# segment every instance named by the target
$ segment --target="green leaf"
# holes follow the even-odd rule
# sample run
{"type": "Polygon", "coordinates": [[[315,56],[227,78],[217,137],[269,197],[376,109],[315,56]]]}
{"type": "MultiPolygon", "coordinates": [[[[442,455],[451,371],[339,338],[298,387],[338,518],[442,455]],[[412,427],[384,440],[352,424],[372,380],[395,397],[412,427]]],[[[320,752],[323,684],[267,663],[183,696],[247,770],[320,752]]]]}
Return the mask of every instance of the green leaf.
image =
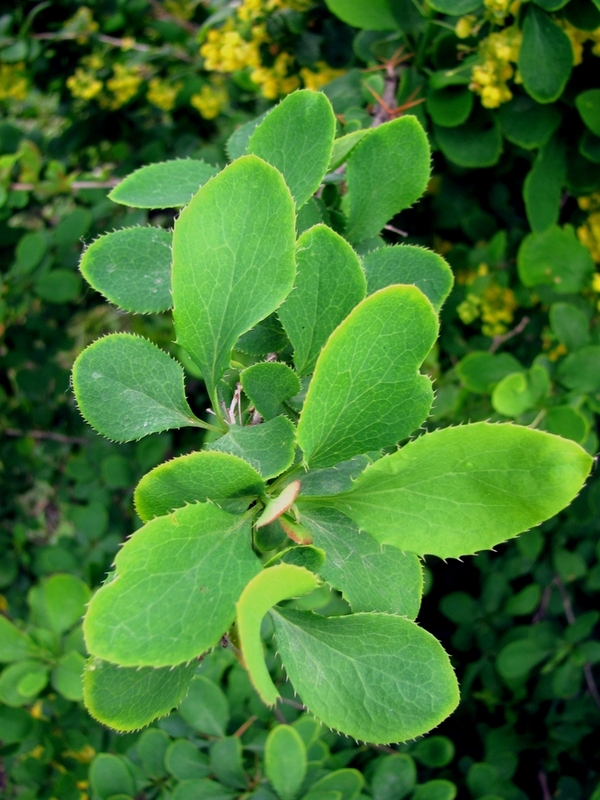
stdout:
{"type": "Polygon", "coordinates": [[[333,771],[321,778],[311,785],[308,796],[315,798],[334,792],[339,794],[342,800],[355,800],[360,794],[365,782],[363,775],[356,769],[346,768],[333,771]]]}
{"type": "Polygon", "coordinates": [[[305,776],[307,767],[307,757],[305,744],[297,731],[289,725],[277,725],[269,732],[265,744],[265,773],[281,800],[292,800],[297,795],[305,776]]]}
{"type": "Polygon", "coordinates": [[[373,130],[359,142],[351,154],[346,167],[347,191],[349,210],[346,237],[350,242],[360,242],[377,235],[388,221],[396,214],[414,204],[424,192],[430,175],[430,150],[426,134],[415,117],[409,115],[381,125],[373,130]]]}
{"type": "Polygon", "coordinates": [[[210,501],[230,511],[245,511],[253,498],[265,494],[265,483],[254,468],[242,459],[228,453],[201,451],[182,456],[160,465],[145,475],[135,489],[134,500],[136,510],[142,521],[147,522],[152,518],[162,516],[189,503],[210,501]]]}
{"type": "Polygon", "coordinates": [[[283,472],[293,463],[295,451],[295,427],[286,416],[280,416],[259,425],[242,427],[231,425],[227,434],[209,445],[207,449],[233,454],[246,461],[266,480],[275,477],[283,472]]]}
{"type": "Polygon", "coordinates": [[[255,356],[262,356],[273,352],[278,353],[285,349],[290,344],[276,314],[272,314],[260,322],[252,329],[240,337],[235,347],[235,349],[247,354],[255,356]]]}
{"type": "Polygon", "coordinates": [[[314,574],[301,567],[283,563],[264,570],[251,580],[242,593],[237,604],[237,627],[244,663],[249,673],[253,685],[263,701],[268,705],[274,705],[279,697],[279,693],[272,680],[265,663],[260,632],[263,618],[272,607],[283,600],[306,594],[318,587],[318,580],[314,574]]]}
{"type": "Polygon", "coordinates": [[[367,281],[367,293],[371,294],[392,284],[411,284],[417,286],[430,301],[437,312],[450,292],[453,282],[453,275],[447,263],[443,258],[432,251],[415,245],[396,245],[380,248],[363,257],[363,266],[367,281]]]}
{"type": "Polygon", "coordinates": [[[44,581],[41,588],[41,597],[44,608],[45,615],[52,630],[59,634],[64,632],[81,620],[85,612],[85,608],[91,597],[91,591],[85,583],[74,575],[64,574],[56,574],[44,581]]]}
{"type": "Polygon", "coordinates": [[[570,503],[580,490],[588,475],[592,461],[585,451],[573,443],[539,431],[508,424],[490,424],[482,422],[438,431],[420,437],[392,455],[385,457],[368,467],[355,483],[352,492],[326,499],[378,540],[418,554],[433,554],[443,558],[458,557],[491,547],[551,517],[570,503]]]}
{"type": "Polygon", "coordinates": [[[527,8],[522,28],[523,37],[519,52],[518,67],[525,89],[532,98],[540,103],[552,103],[561,96],[570,76],[573,65],[573,50],[569,39],[564,31],[548,15],[531,2],[527,8]]]}
{"type": "Polygon", "coordinates": [[[110,199],[123,205],[139,208],[159,209],[184,206],[189,203],[193,195],[218,172],[218,168],[199,160],[181,159],[147,165],[131,173],[116,187],[109,194],[110,199]]]}
{"type": "Polygon", "coordinates": [[[115,558],[116,576],[92,597],[84,623],[84,632],[89,653],[122,666],[171,666],[190,660],[216,645],[235,618],[235,604],[243,588],[261,568],[250,547],[250,522],[247,518],[231,515],[210,504],[199,503],[176,510],[172,515],[155,519],[133,534],[115,558]]]}
{"type": "Polygon", "coordinates": [[[43,274],[35,285],[36,294],[43,300],[47,302],[60,304],[74,301],[79,295],[81,291],[82,282],[79,276],[73,271],[66,269],[55,268],[50,271],[43,274]]]}
{"type": "Polygon", "coordinates": [[[439,768],[449,765],[454,758],[455,754],[455,747],[452,741],[448,738],[444,736],[431,736],[418,742],[415,747],[411,750],[411,755],[423,765],[430,768],[439,768]]]}
{"type": "Polygon", "coordinates": [[[229,702],[220,687],[203,675],[196,675],[192,680],[187,694],[179,708],[179,712],[185,721],[201,734],[219,737],[225,736],[230,715],[229,702]]]}
{"type": "Polygon", "coordinates": [[[172,288],[174,305],[174,319],[178,343],[185,348],[201,369],[211,399],[218,381],[229,365],[231,351],[239,337],[276,309],[292,288],[294,279],[295,215],[292,198],[280,174],[273,168],[255,156],[245,156],[235,161],[199,192],[176,220],[173,238],[172,288]]]}
{"type": "Polygon", "coordinates": [[[83,351],[76,360],[73,369],[73,387],[81,414],[92,427],[106,437],[116,441],[132,441],[155,432],[191,425],[199,427],[204,425],[193,415],[185,397],[183,368],[168,355],[146,339],[131,334],[117,333],[99,339],[83,351]]]}
{"type": "Polygon", "coordinates": [[[568,351],[574,351],[590,343],[589,318],[583,311],[572,303],[559,302],[552,304],[549,315],[550,325],[557,339],[566,346],[568,351]]]}
{"type": "Polygon", "coordinates": [[[85,657],[78,652],[74,650],[67,653],[60,658],[57,665],[52,671],[51,682],[54,689],[67,699],[76,702],[83,700],[83,674],[86,661],[85,657]]]}
{"type": "Polygon", "coordinates": [[[372,785],[374,800],[403,800],[414,788],[417,781],[417,771],[413,759],[408,754],[394,754],[381,759],[377,764],[372,781],[372,785]]]}
{"type": "Polygon", "coordinates": [[[450,128],[434,124],[433,128],[436,140],[443,154],[448,160],[461,167],[474,168],[480,168],[493,166],[498,163],[503,149],[502,137],[495,116],[483,109],[478,109],[465,124],[450,128]]]}
{"type": "Polygon", "coordinates": [[[351,488],[353,482],[373,459],[363,453],[345,462],[341,462],[330,468],[319,470],[308,470],[303,476],[301,482],[301,495],[312,496],[318,496],[338,494],[351,488]]]}
{"type": "Polygon", "coordinates": [[[133,796],[136,792],[134,778],[125,760],[121,757],[108,753],[99,753],[94,759],[90,767],[89,777],[92,789],[102,800],[106,800],[115,795],[125,794],[133,796]]]}
{"type": "Polygon", "coordinates": [[[165,765],[167,769],[173,777],[180,781],[203,778],[210,774],[210,769],[206,755],[200,752],[197,746],[187,739],[179,739],[172,742],[167,749],[165,756],[165,765]]]}
{"type": "Polygon", "coordinates": [[[464,124],[468,119],[472,111],[474,100],[474,95],[467,87],[459,86],[450,86],[440,89],[429,90],[425,106],[434,123],[443,127],[454,127],[464,124]]]}
{"type": "Polygon", "coordinates": [[[486,351],[474,351],[465,356],[456,366],[456,372],[462,383],[469,391],[480,394],[490,394],[495,386],[505,377],[513,373],[522,371],[523,367],[510,353],[493,354],[486,351]]]}
{"type": "Polygon", "coordinates": [[[557,370],[558,381],[571,390],[586,393],[592,393],[600,391],[600,345],[588,345],[572,353],[568,354],[557,370]]]}
{"type": "Polygon", "coordinates": [[[147,776],[155,780],[159,780],[166,777],[167,773],[164,761],[167,748],[170,742],[170,736],[164,731],[156,728],[152,728],[143,732],[136,743],[136,752],[140,760],[142,769],[147,776]]]}
{"type": "Polygon", "coordinates": [[[444,14],[455,16],[461,16],[476,10],[481,6],[481,0],[434,0],[430,5],[436,10],[444,14]]]}
{"type": "Polygon", "coordinates": [[[47,681],[48,667],[40,661],[31,659],[14,662],[4,669],[0,675],[0,701],[8,706],[15,707],[21,706],[31,703],[44,687],[47,681]]]}
{"type": "Polygon", "coordinates": [[[560,207],[562,191],[566,177],[566,153],[564,145],[558,138],[554,137],[547,142],[537,155],[532,168],[524,181],[523,194],[529,223],[534,233],[542,233],[549,228],[556,225],[560,214],[560,207]]]}
{"type": "Polygon", "coordinates": [[[537,405],[548,392],[550,388],[550,377],[542,365],[534,365],[531,370],[511,374],[502,379],[492,391],[492,405],[499,414],[510,417],[516,417],[537,405]]]}
{"type": "Polygon", "coordinates": [[[455,784],[445,779],[434,779],[418,786],[412,796],[412,800],[454,800],[457,795],[457,788],[455,784]]]}
{"type": "Polygon", "coordinates": [[[137,730],[166,715],[179,704],[186,693],[197,665],[195,661],[177,666],[158,669],[150,667],[126,668],[107,662],[92,656],[87,662],[83,676],[84,703],[92,717],[107,726],[121,732],[127,732],[137,730]]]}
{"type": "Polygon", "coordinates": [[[300,90],[290,94],[270,112],[252,134],[248,147],[248,152],[256,155],[279,170],[291,192],[297,208],[302,207],[318,189],[326,172],[331,158],[336,122],[332,107],[328,99],[323,93],[309,90],[300,90]]]}
{"type": "Polygon", "coordinates": [[[332,172],[346,162],[351,153],[355,147],[366,135],[370,133],[370,128],[357,130],[340,137],[334,141],[332,154],[328,168],[328,172],[332,172]]]}
{"type": "Polygon", "coordinates": [[[528,150],[535,149],[543,146],[550,138],[558,127],[562,118],[560,113],[554,105],[541,105],[526,95],[517,95],[509,102],[501,105],[498,114],[503,135],[510,142],[528,150]]]}
{"type": "Polygon", "coordinates": [[[356,739],[377,743],[404,741],[424,733],[451,713],[458,703],[458,686],[447,655],[435,638],[412,622],[401,617],[374,613],[325,618],[312,613],[279,608],[272,613],[279,652],[290,681],[310,711],[325,724],[356,739]]]}
{"type": "Polygon", "coordinates": [[[370,30],[395,30],[398,26],[390,10],[386,0],[325,0],[329,10],[343,21],[354,27],[370,30]]]}
{"type": "Polygon", "coordinates": [[[199,779],[197,780],[187,780],[178,784],[171,796],[171,800],[232,800],[239,793],[212,780],[206,779],[199,779]]]}
{"type": "Polygon", "coordinates": [[[241,372],[240,379],[244,391],[257,411],[264,419],[269,420],[287,411],[283,404],[287,400],[299,393],[301,388],[299,379],[292,369],[283,363],[264,362],[253,365],[241,372]]]}
{"type": "Polygon", "coordinates": [[[80,263],[81,272],[90,285],[110,301],[124,310],[137,313],[154,313],[165,311],[171,307],[171,253],[172,233],[157,227],[140,227],[119,230],[99,237],[85,250],[80,263]]]}
{"type": "Polygon", "coordinates": [[[325,225],[317,225],[300,236],[297,243],[297,273],[294,289],[279,310],[278,315],[294,348],[294,363],[299,376],[312,373],[318,357],[329,336],[365,296],[366,284],[358,256],[344,239],[325,225]]]}
{"type": "Polygon", "coordinates": [[[588,419],[578,410],[570,406],[554,406],[548,410],[541,422],[540,427],[548,432],[576,442],[580,444],[584,445],[589,434],[590,424],[588,419]]]}
{"type": "Polygon", "coordinates": [[[577,95],[575,102],[576,106],[583,121],[589,130],[596,136],[600,136],[600,89],[590,89],[577,95]]]}
{"type": "Polygon", "coordinates": [[[419,367],[435,342],[438,327],[437,318],[430,303],[415,286],[393,286],[375,293],[358,305],[330,337],[317,362],[298,426],[297,440],[304,453],[306,463],[313,467],[327,467],[361,453],[395,444],[416,429],[428,415],[433,399],[430,379],[418,373],[419,367]]]}
{"type": "Polygon", "coordinates": [[[588,284],[594,269],[594,264],[590,253],[577,239],[573,228],[566,224],[562,229],[554,225],[541,233],[531,233],[522,242],[517,255],[517,265],[520,279],[525,286],[533,287],[542,284],[552,285],[560,293],[577,293],[588,284]]]}
{"type": "Polygon", "coordinates": [[[326,560],[318,572],[330,585],[341,591],[354,612],[369,611],[385,612],[415,619],[419,611],[423,586],[422,569],[418,557],[411,553],[404,553],[395,548],[380,544],[367,534],[359,531],[358,527],[344,515],[332,508],[305,508],[303,504],[299,506],[301,513],[301,523],[312,533],[314,544],[326,552],[326,560]]]}
{"type": "Polygon", "coordinates": [[[247,789],[248,779],[244,770],[242,756],[242,746],[239,737],[228,737],[213,743],[210,753],[210,763],[212,771],[220,782],[235,789],[242,790],[247,789]]]}
{"type": "Polygon", "coordinates": [[[27,634],[20,630],[4,616],[0,614],[0,662],[9,662],[21,660],[33,655],[36,648],[35,643],[27,634]]]}

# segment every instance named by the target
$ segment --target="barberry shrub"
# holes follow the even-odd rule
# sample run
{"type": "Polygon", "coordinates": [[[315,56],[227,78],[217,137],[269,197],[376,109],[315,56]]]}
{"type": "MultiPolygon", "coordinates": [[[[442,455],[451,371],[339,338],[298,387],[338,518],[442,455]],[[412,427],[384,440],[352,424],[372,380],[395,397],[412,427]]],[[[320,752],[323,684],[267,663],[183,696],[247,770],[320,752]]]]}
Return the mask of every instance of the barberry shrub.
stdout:
{"type": "Polygon", "coordinates": [[[172,234],[152,228],[121,230],[101,237],[85,252],[80,269],[92,285],[129,312],[149,312],[172,307],[177,341],[202,373],[213,411],[209,423],[194,415],[185,396],[183,367],[149,341],[129,334],[113,334],[96,341],[79,355],[72,376],[81,414],[100,433],[122,443],[168,429],[193,426],[210,431],[203,448],[155,467],[137,485],[134,500],[143,525],[124,545],[107,580],[91,600],[83,625],[89,658],[84,678],[86,706],[97,719],[121,731],[136,729],[169,712],[185,695],[199,657],[227,637],[238,649],[256,690],[267,704],[276,704],[279,694],[265,660],[260,627],[269,615],[283,669],[307,708],[325,724],[355,738],[380,743],[403,741],[432,729],[455,709],[460,691],[447,654],[436,639],[416,623],[423,587],[420,557],[458,558],[496,545],[559,512],[578,494],[593,462],[581,446],[551,434],[511,424],[476,423],[423,433],[434,397],[431,379],[419,370],[438,336],[438,312],[453,283],[448,265],[435,253],[409,245],[385,246],[379,234],[390,218],[419,199],[429,179],[430,153],[425,133],[414,117],[402,117],[367,131],[335,139],[335,116],[325,95],[305,90],[290,95],[258,124],[239,129],[230,142],[231,164],[213,176],[195,162],[169,162],[138,170],[114,191],[115,201],[150,207],[183,206],[172,234]],[[327,584],[346,601],[319,615],[292,601],[327,584]],[[324,184],[344,181],[343,213],[329,216],[319,196],[324,184]]]}

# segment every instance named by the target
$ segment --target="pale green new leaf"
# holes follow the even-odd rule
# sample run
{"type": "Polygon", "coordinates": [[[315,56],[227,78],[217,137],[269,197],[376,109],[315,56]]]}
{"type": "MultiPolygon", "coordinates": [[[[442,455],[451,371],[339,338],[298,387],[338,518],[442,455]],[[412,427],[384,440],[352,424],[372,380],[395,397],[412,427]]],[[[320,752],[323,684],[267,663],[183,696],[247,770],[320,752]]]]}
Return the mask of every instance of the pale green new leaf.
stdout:
{"type": "Polygon", "coordinates": [[[253,467],[239,457],[226,453],[201,451],[179,457],[158,466],[145,475],[138,484],[134,493],[134,501],[137,513],[144,522],[166,514],[189,503],[210,501],[229,510],[244,511],[254,497],[264,494],[266,484],[253,467]]]}
{"type": "Polygon", "coordinates": [[[216,645],[234,620],[236,602],[248,581],[260,571],[260,564],[250,548],[250,519],[229,514],[210,504],[199,503],[179,509],[171,515],[153,520],[135,533],[125,544],[115,559],[116,576],[102,587],[91,600],[84,622],[84,631],[88,651],[99,658],[125,666],[148,666],[161,667],[189,661],[216,645]]]}
{"type": "Polygon", "coordinates": [[[417,286],[430,301],[437,312],[450,292],[453,282],[453,275],[447,263],[442,257],[430,250],[412,245],[396,245],[378,249],[363,257],[363,267],[366,275],[368,295],[393,284],[411,284],[417,286]]]}
{"type": "Polygon", "coordinates": [[[130,334],[117,333],[99,339],[84,350],[76,359],[73,369],[73,385],[76,399],[83,417],[98,432],[115,441],[132,441],[155,432],[187,426],[203,426],[190,409],[185,396],[183,368],[167,354],[146,339],[130,334]]]}
{"type": "Polygon", "coordinates": [[[193,195],[220,170],[216,167],[199,160],[181,159],[147,165],[133,172],[109,193],[109,198],[115,202],[124,205],[140,208],[159,209],[183,206],[190,202],[193,195]]]}
{"type": "Polygon", "coordinates": [[[358,257],[350,245],[328,226],[320,224],[306,231],[297,241],[297,274],[294,288],[279,310],[278,315],[294,348],[294,364],[299,375],[310,374],[313,370],[319,354],[330,335],[366,294],[366,282],[358,257]]]}
{"type": "Polygon", "coordinates": [[[176,220],[174,231],[172,285],[177,342],[184,347],[200,368],[211,398],[218,380],[229,366],[231,351],[240,336],[274,311],[283,301],[292,288],[295,275],[295,212],[290,192],[278,171],[255,156],[245,156],[235,161],[199,192],[176,220]]]}
{"type": "Polygon", "coordinates": [[[307,594],[318,586],[318,580],[316,576],[302,567],[283,563],[263,570],[247,584],[237,603],[237,627],[243,659],[255,689],[266,704],[274,705],[279,697],[279,693],[272,680],[265,663],[263,648],[260,632],[263,617],[273,606],[283,600],[307,594]]]}
{"type": "Polygon", "coordinates": [[[420,607],[423,585],[422,570],[418,557],[412,553],[405,553],[394,547],[380,544],[368,534],[360,531],[354,522],[343,514],[331,508],[307,508],[301,503],[301,523],[312,533],[314,544],[325,551],[326,559],[319,573],[330,585],[341,591],[354,612],[375,611],[396,614],[412,619],[416,618],[420,607]]]}
{"type": "Polygon", "coordinates": [[[305,461],[312,467],[327,467],[362,453],[392,445],[406,437],[422,423],[430,411],[433,395],[430,379],[418,373],[419,367],[435,342],[438,330],[438,321],[432,306],[425,296],[414,286],[394,286],[379,291],[360,303],[331,335],[317,362],[298,426],[297,440],[305,455],[305,461]]]}
{"type": "Polygon", "coordinates": [[[266,420],[288,412],[282,403],[300,392],[300,381],[292,369],[282,362],[262,362],[251,366],[241,372],[240,379],[244,391],[259,414],[266,420]]]}
{"type": "Polygon", "coordinates": [[[335,170],[345,162],[356,145],[367,135],[371,132],[370,128],[353,131],[339,138],[334,141],[332,154],[328,169],[328,172],[335,170]]]}
{"type": "Polygon", "coordinates": [[[406,116],[382,125],[375,129],[356,146],[349,157],[346,169],[349,209],[346,237],[352,242],[360,242],[377,235],[388,221],[396,214],[412,205],[425,192],[430,172],[430,150],[426,134],[415,116],[406,116]]]}
{"type": "Polygon", "coordinates": [[[551,517],[568,505],[582,488],[592,465],[591,457],[575,443],[540,431],[509,424],[492,424],[481,422],[460,427],[448,428],[422,436],[392,455],[387,456],[368,467],[356,481],[353,490],[327,500],[380,542],[422,555],[433,554],[442,558],[457,557],[490,548],[551,517]]]}
{"type": "Polygon", "coordinates": [[[356,739],[376,743],[398,742],[419,736],[438,724],[456,708],[459,699],[458,686],[448,656],[435,638],[410,620],[388,614],[364,613],[338,617],[321,617],[313,613],[279,608],[271,611],[280,655],[290,681],[311,713],[327,725],[356,739]]]}
{"type": "Polygon", "coordinates": [[[307,766],[307,754],[305,744],[297,731],[289,725],[278,725],[269,732],[265,744],[265,770],[266,776],[282,800],[292,800],[297,794],[305,777],[307,766]]]}
{"type": "Polygon", "coordinates": [[[333,110],[327,97],[321,92],[309,90],[299,90],[289,95],[270,112],[252,134],[247,152],[255,154],[279,170],[287,183],[298,209],[317,191],[327,170],[332,152],[336,122],[333,110]]]}
{"type": "Polygon", "coordinates": [[[85,250],[80,263],[81,272],[91,286],[105,296],[108,300],[126,311],[138,313],[157,313],[171,308],[171,253],[172,233],[157,227],[141,227],[120,230],[101,236],[85,250]]]}
{"type": "Polygon", "coordinates": [[[283,472],[293,463],[295,451],[295,427],[287,417],[279,416],[262,424],[243,427],[231,425],[227,434],[209,445],[209,449],[235,455],[249,463],[265,480],[275,477],[283,472]]]}
{"type": "Polygon", "coordinates": [[[92,717],[105,725],[121,732],[135,731],[151,723],[154,719],[164,716],[177,706],[186,693],[197,665],[195,661],[174,667],[165,667],[157,669],[151,667],[131,668],[120,667],[97,658],[91,657],[86,664],[83,679],[85,705],[92,717]]]}

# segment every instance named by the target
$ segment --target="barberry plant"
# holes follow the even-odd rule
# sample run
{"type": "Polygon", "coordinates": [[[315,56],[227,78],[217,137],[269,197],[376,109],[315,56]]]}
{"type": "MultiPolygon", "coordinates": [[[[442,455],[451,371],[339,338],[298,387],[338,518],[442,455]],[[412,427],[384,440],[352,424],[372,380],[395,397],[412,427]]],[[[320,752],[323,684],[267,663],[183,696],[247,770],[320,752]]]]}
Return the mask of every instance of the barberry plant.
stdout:
{"type": "Polygon", "coordinates": [[[220,172],[193,161],[174,161],[139,169],[112,192],[114,201],[144,207],[183,207],[171,233],[150,227],[122,230],[100,237],[85,252],[80,269],[92,285],[127,311],[144,313],[172,307],[178,343],[201,371],[212,406],[209,421],[196,417],[186,400],[183,367],[149,341],[129,334],[110,334],[85,349],[74,364],[72,383],[84,418],[105,437],[125,443],[164,430],[192,426],[209,431],[202,448],[153,468],[137,485],[134,500],[143,525],[124,545],[107,580],[90,601],[83,627],[90,658],[84,676],[85,703],[95,718],[121,731],[134,730],[171,711],[187,692],[199,657],[223,641],[232,642],[262,700],[273,706],[280,695],[264,657],[260,628],[268,615],[284,670],[306,707],[326,725],[360,740],[382,743],[404,741],[430,730],[453,711],[460,696],[449,657],[436,639],[416,623],[423,587],[421,557],[459,558],[496,545],[556,514],[578,494],[593,462],[579,445],[548,433],[511,424],[476,423],[423,433],[435,397],[430,378],[420,370],[438,335],[438,312],[452,285],[451,271],[439,254],[411,245],[385,246],[379,234],[394,215],[418,201],[430,177],[430,153],[426,135],[414,116],[401,117],[369,130],[335,139],[336,121],[330,102],[323,93],[304,90],[292,93],[265,117],[236,131],[229,144],[231,163],[220,172]],[[296,600],[326,585],[344,599],[319,615],[296,600]],[[332,183],[342,187],[339,211],[329,213],[319,194],[332,183]]]}

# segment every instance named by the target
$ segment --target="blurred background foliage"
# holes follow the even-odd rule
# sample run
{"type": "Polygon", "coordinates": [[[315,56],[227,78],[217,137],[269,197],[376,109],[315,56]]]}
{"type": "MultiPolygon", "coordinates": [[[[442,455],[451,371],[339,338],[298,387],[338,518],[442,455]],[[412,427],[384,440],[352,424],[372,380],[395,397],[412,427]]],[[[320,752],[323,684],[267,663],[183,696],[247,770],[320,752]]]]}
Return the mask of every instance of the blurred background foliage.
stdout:
{"type": "MultiPolygon", "coordinates": [[[[184,361],[191,406],[201,414],[208,403],[199,377],[174,343],[170,317],[124,315],[82,284],[77,268],[82,249],[102,232],[148,223],[168,229],[176,212],[127,209],[107,201],[108,190],[137,166],[176,157],[226,164],[225,143],[232,133],[298,87],[325,90],[335,109],[341,136],[406,113],[416,115],[431,137],[434,171],[424,200],[389,223],[384,239],[426,245],[449,259],[456,285],[442,312],[442,336],[426,365],[437,386],[431,427],[485,419],[518,421],[575,440],[596,455],[600,388],[600,10],[597,0],[242,0],[238,2],[187,0],[109,0],[32,2],[17,0],[0,15],[0,432],[0,548],[0,795],[11,800],[124,798],[222,800],[251,793],[258,800],[349,800],[370,795],[376,800],[478,798],[600,799],[600,611],[600,484],[594,476],[569,511],[493,552],[447,566],[427,558],[423,622],[451,653],[462,686],[462,702],[456,714],[424,740],[387,748],[358,744],[318,727],[282,684],[283,702],[273,713],[260,703],[230,648],[207,655],[181,708],[141,734],[115,735],[92,720],[81,705],[81,670],[85,654],[79,621],[91,592],[103,579],[122,540],[138,525],[130,500],[136,481],[153,465],[199,446],[198,433],[157,434],[136,444],[114,445],[95,435],[80,419],[69,390],[69,369],[83,346],[103,333],[124,330],[142,333],[184,361]]],[[[343,174],[335,172],[319,194],[316,214],[343,229],[343,174]]],[[[335,602],[335,597],[311,596],[312,608],[335,602]]],[[[269,664],[282,681],[274,652],[269,664]]]]}

